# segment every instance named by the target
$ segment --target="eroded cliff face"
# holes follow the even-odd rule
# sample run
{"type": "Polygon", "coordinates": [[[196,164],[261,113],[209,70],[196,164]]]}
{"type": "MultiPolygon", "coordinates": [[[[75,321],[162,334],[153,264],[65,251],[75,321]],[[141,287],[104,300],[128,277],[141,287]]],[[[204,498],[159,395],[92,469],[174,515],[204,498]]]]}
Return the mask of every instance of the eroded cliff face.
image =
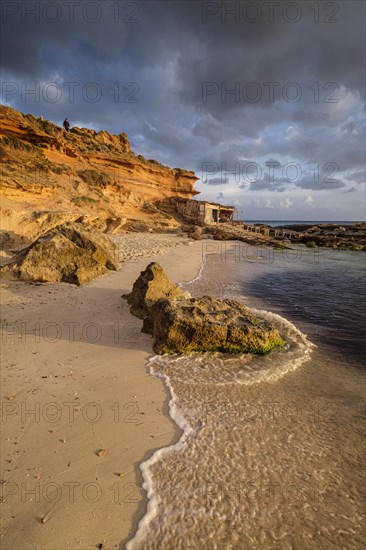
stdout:
{"type": "Polygon", "coordinates": [[[198,192],[194,190],[194,183],[198,179],[193,172],[180,169],[172,169],[133,153],[126,134],[112,135],[107,132],[75,127],[68,133],[51,122],[1,106],[0,111],[0,147],[2,202],[1,206],[2,230],[15,239],[26,243],[33,240],[46,230],[66,221],[86,221],[105,232],[116,232],[120,230],[147,229],[160,230],[178,228],[181,222],[174,212],[161,207],[162,201],[175,197],[191,199],[198,192]]]}

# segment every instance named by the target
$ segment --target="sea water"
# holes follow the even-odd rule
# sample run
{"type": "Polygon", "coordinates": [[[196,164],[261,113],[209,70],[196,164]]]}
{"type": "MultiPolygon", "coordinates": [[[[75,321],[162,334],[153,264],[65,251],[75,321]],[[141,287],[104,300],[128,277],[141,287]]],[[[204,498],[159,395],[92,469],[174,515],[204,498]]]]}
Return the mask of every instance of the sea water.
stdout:
{"type": "Polygon", "coordinates": [[[244,219],[245,223],[252,224],[262,224],[267,225],[272,227],[292,225],[307,225],[310,227],[324,224],[347,225],[353,225],[359,222],[355,221],[326,221],[316,220],[312,221],[306,220],[307,221],[295,220],[250,220],[244,219]]]}
{"type": "Polygon", "coordinates": [[[184,287],[195,296],[210,295],[237,299],[276,325],[288,343],[286,349],[273,351],[263,356],[212,354],[191,354],[187,356],[155,356],[150,359],[148,368],[151,373],[162,378],[170,391],[169,412],[181,431],[177,444],[159,450],[141,465],[148,502],[147,511],[127,549],[208,549],[277,549],[362,548],[365,542],[364,461],[364,397],[363,358],[365,287],[365,257],[363,253],[327,250],[316,252],[301,248],[291,251],[256,249],[241,243],[230,248],[222,242],[220,254],[205,255],[200,275],[184,287]]]}

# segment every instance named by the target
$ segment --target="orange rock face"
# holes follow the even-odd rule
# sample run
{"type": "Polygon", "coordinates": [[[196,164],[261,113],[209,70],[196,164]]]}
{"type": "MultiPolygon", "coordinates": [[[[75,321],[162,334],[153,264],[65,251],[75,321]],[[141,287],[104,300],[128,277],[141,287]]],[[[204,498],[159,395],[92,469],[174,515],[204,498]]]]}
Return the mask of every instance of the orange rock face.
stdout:
{"type": "Polygon", "coordinates": [[[181,223],[172,210],[161,209],[161,201],[177,197],[190,199],[198,193],[193,187],[197,178],[193,172],[164,166],[155,160],[149,160],[132,152],[126,133],[112,135],[107,132],[75,127],[68,132],[49,121],[23,114],[13,109],[1,106],[0,111],[0,147],[2,198],[2,229],[15,237],[32,240],[48,229],[65,221],[86,221],[104,231],[113,232],[126,229],[133,223],[147,229],[170,229],[178,227],[181,223]]]}

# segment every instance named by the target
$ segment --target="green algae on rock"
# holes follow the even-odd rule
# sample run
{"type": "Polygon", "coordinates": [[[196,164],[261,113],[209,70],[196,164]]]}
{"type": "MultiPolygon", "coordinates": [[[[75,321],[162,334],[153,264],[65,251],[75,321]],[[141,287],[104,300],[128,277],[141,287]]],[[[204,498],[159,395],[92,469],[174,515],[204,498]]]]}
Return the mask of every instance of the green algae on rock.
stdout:
{"type": "Polygon", "coordinates": [[[207,295],[201,298],[181,299],[177,300],[161,299],[151,306],[148,316],[145,318],[142,331],[153,334],[154,340],[154,351],[159,354],[181,354],[191,352],[220,352],[233,354],[244,353],[263,354],[275,348],[283,347],[285,343],[278,331],[271,323],[256,316],[238,301],[226,299],[218,300],[207,295]]]}
{"type": "Polygon", "coordinates": [[[192,352],[220,352],[234,354],[245,353],[262,354],[286,344],[275,327],[268,321],[257,317],[238,301],[228,299],[220,300],[207,296],[200,298],[191,298],[189,293],[182,291],[168,278],[159,264],[153,262],[143,271],[135,282],[131,293],[122,297],[127,299],[132,314],[143,319],[142,331],[151,334],[154,339],[153,349],[158,354],[182,354],[192,352]]]}

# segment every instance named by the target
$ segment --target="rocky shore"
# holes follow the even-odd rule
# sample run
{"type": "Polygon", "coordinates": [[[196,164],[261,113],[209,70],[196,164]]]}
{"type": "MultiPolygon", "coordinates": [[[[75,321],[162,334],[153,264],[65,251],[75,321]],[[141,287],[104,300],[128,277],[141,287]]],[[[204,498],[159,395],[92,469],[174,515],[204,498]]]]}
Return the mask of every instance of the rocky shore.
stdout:
{"type": "Polygon", "coordinates": [[[339,250],[345,250],[366,251],[366,223],[360,222],[351,225],[343,226],[340,224],[320,224],[315,226],[307,225],[288,225],[273,227],[262,224],[249,225],[244,222],[236,222],[232,224],[222,224],[205,228],[205,233],[211,234],[215,240],[239,240],[255,246],[272,246],[276,248],[286,248],[291,247],[291,244],[303,244],[308,247],[328,247],[339,250]]]}
{"type": "Polygon", "coordinates": [[[355,250],[366,251],[366,223],[360,222],[352,225],[330,224],[321,224],[312,226],[306,225],[286,225],[275,228],[271,231],[279,232],[276,238],[281,238],[281,231],[283,238],[283,232],[291,231],[287,238],[292,242],[304,243],[307,247],[314,247],[319,246],[324,247],[328,247],[341,250],[355,250]]]}

